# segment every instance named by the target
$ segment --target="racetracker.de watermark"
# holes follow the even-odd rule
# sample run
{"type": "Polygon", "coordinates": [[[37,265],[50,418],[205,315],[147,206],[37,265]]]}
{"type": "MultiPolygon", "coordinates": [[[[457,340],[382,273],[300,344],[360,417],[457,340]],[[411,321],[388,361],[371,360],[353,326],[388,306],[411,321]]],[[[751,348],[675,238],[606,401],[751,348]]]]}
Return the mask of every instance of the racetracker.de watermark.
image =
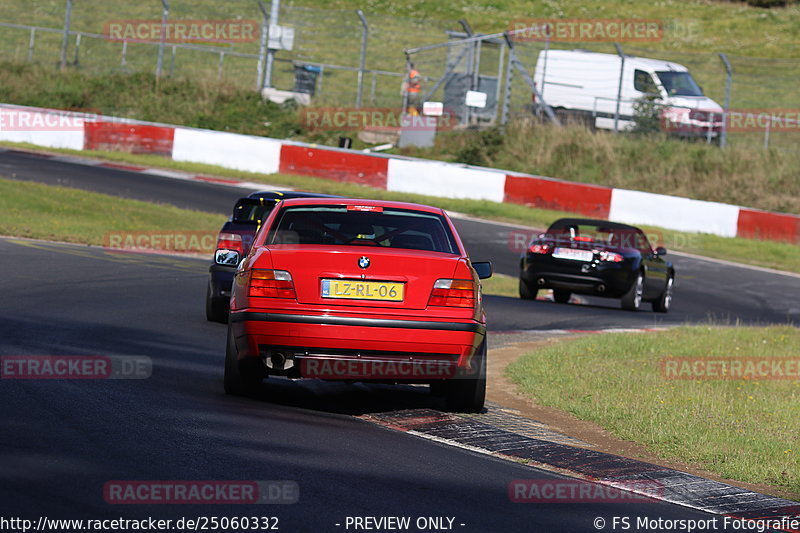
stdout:
{"type": "Polygon", "coordinates": [[[774,357],[665,357],[660,360],[662,376],[669,380],[800,380],[800,358],[774,357]]]}
{"type": "Polygon", "coordinates": [[[623,480],[617,481],[612,485],[595,483],[574,479],[526,479],[522,480],[513,480],[508,487],[508,497],[514,503],[536,503],[540,504],[565,503],[639,503],[663,496],[664,488],[661,483],[651,480],[623,480]]]}
{"type": "Polygon", "coordinates": [[[205,231],[139,231],[137,232],[109,232],[104,235],[103,246],[110,251],[137,252],[163,252],[193,254],[212,254],[216,248],[217,238],[217,233],[205,231]]]}
{"type": "MultiPolygon", "coordinates": [[[[662,246],[666,249],[695,248],[702,245],[702,236],[688,233],[665,233],[658,231],[650,231],[644,233],[652,249],[662,246]]],[[[638,249],[641,243],[638,231],[621,229],[603,235],[601,239],[595,242],[599,245],[606,245],[617,248],[633,248],[638,249]]],[[[545,234],[532,230],[513,230],[508,233],[507,245],[510,250],[516,253],[522,253],[529,247],[534,240],[545,234]]],[[[562,239],[566,245],[570,242],[568,237],[564,235],[562,239]]],[[[558,236],[549,236],[555,237],[558,242],[558,236]]]]}
{"type": "Polygon", "coordinates": [[[664,40],[664,22],[656,19],[579,19],[527,18],[512,20],[508,29],[512,32],[512,39],[519,42],[542,42],[547,41],[570,42],[652,42],[664,40]]]}
{"type": "Polygon", "coordinates": [[[10,355],[0,357],[0,379],[63,379],[86,380],[111,379],[148,379],[152,374],[152,360],[146,356],[112,356],[100,355],[88,356],[78,355],[72,356],[50,355],[10,355]]]}
{"type": "Polygon", "coordinates": [[[458,122],[455,115],[445,108],[441,116],[412,115],[400,113],[396,108],[376,108],[326,107],[328,108],[305,108],[300,110],[300,123],[310,130],[337,131],[360,131],[364,130],[389,132],[398,130],[435,131],[452,130],[458,122]]]}
{"type": "Polygon", "coordinates": [[[113,480],[105,483],[103,487],[103,497],[108,504],[289,504],[295,504],[299,499],[299,486],[296,481],[288,480],[174,480],[170,481],[158,480],[113,480]]]}
{"type": "Polygon", "coordinates": [[[98,117],[96,113],[79,111],[67,111],[61,112],[50,110],[7,108],[0,108],[0,131],[8,132],[12,131],[23,132],[43,131],[66,132],[72,131],[83,132],[85,121],[98,117]]]}
{"type": "Polygon", "coordinates": [[[260,25],[256,20],[240,19],[184,19],[168,20],[164,25],[160,19],[121,19],[108,21],[104,25],[103,34],[108,41],[146,42],[189,43],[237,43],[256,42],[260,37],[260,25]]]}
{"type": "Polygon", "coordinates": [[[308,378],[358,380],[363,379],[398,380],[431,379],[453,379],[462,376],[464,372],[460,371],[455,361],[379,361],[357,360],[303,359],[300,363],[300,369],[301,375],[308,378]]]}

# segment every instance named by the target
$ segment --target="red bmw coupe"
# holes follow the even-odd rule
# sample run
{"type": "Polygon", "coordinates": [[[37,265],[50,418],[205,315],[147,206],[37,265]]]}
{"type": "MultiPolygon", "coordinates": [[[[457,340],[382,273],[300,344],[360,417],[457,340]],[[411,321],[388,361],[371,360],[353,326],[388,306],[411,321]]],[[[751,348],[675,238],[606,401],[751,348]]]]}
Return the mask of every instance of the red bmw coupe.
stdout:
{"type": "Polygon", "coordinates": [[[479,279],[491,277],[491,262],[472,263],[449,217],[442,209],[416,204],[358,199],[304,198],[280,201],[257,235],[250,252],[236,270],[231,297],[224,384],[228,394],[252,393],[268,375],[335,380],[430,384],[433,392],[443,396],[450,410],[476,413],[483,408],[486,382],[486,325],[479,279]]]}

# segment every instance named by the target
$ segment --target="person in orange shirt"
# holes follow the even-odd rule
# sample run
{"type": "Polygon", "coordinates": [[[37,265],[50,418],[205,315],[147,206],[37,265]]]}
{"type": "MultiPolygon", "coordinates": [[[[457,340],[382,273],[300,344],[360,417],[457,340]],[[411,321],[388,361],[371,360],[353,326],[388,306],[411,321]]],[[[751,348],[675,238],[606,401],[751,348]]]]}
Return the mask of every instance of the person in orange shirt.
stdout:
{"type": "Polygon", "coordinates": [[[408,97],[408,107],[407,111],[409,114],[418,115],[419,113],[421,84],[421,77],[419,73],[415,68],[413,64],[409,64],[409,70],[406,82],[408,97]]]}

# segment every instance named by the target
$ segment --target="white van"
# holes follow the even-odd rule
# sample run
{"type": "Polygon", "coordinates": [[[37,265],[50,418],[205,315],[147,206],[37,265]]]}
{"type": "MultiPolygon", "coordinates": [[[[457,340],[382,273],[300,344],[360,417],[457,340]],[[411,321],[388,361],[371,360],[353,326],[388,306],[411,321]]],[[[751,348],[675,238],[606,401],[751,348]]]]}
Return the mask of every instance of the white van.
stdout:
{"type": "MultiPolygon", "coordinates": [[[[597,53],[580,50],[543,50],[539,54],[535,70],[534,81],[544,100],[561,117],[570,117],[602,129],[613,129],[619,87],[621,59],[618,55],[597,53]]],[[[618,124],[619,131],[634,127],[634,101],[650,94],[658,94],[664,107],[661,116],[662,130],[688,136],[702,135],[716,138],[721,130],[723,116],[721,107],[703,93],[685,66],[662,60],[625,56],[618,124]]]]}

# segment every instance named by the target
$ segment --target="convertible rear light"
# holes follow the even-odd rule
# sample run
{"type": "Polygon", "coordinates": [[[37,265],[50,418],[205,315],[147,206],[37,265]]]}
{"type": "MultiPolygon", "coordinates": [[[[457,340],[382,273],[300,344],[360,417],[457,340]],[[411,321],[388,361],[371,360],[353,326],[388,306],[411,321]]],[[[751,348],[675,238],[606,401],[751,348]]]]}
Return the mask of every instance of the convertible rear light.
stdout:
{"type": "Polygon", "coordinates": [[[240,234],[230,233],[219,233],[216,249],[224,249],[236,251],[243,255],[244,250],[242,237],[240,234]]]}
{"type": "Polygon", "coordinates": [[[545,254],[549,253],[550,249],[550,244],[532,244],[528,250],[530,253],[539,254],[545,254]]]}
{"type": "Polygon", "coordinates": [[[599,257],[601,261],[614,262],[622,262],[624,258],[621,254],[605,251],[600,251],[599,257]]]}
{"type": "Polygon", "coordinates": [[[433,289],[428,304],[430,306],[449,306],[474,308],[475,304],[475,283],[471,280],[438,279],[434,284],[433,289]]]}
{"type": "Polygon", "coordinates": [[[278,270],[252,269],[249,273],[249,296],[254,297],[285,298],[296,298],[295,290],[291,274],[286,271],[278,270]]]}

